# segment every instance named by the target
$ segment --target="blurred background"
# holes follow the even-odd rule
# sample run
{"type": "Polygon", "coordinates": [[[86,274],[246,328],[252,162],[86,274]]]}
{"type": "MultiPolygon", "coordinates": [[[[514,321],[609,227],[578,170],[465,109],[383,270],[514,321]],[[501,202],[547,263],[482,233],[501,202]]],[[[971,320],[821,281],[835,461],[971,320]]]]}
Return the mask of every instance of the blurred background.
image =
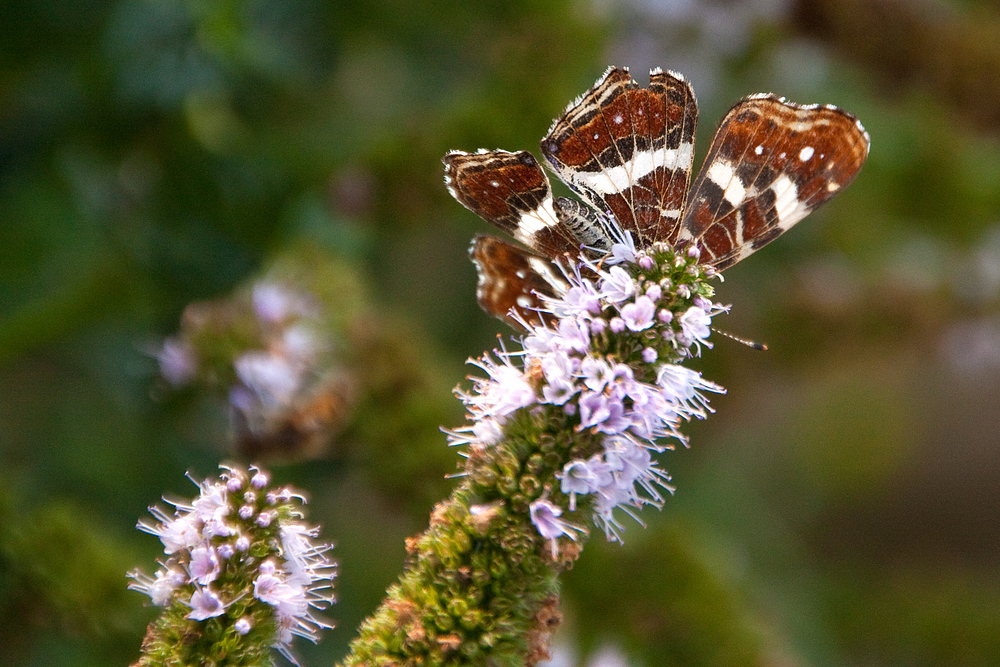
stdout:
{"type": "Polygon", "coordinates": [[[853,186],[776,243],[726,272],[719,296],[733,311],[716,325],[771,346],[764,354],[720,338],[697,367],[730,392],[712,400],[718,414],[690,428],[692,449],[663,455],[678,490],[661,513],[646,510],[620,547],[594,535],[566,582],[554,665],[1000,665],[1000,10],[989,0],[587,0],[322,2],[318,0],[2,0],[0,8],[0,649],[4,665],[107,665],[133,662],[153,610],[125,586],[128,569],[153,570],[162,545],[133,526],[163,494],[189,497],[222,460],[265,459],[278,479],[304,488],[341,565],[334,629],[318,647],[300,646],[305,665],[332,664],[402,567],[404,537],[424,529],[432,503],[448,494],[458,457],[436,428],[464,421],[451,389],[470,372],[463,361],[493,346],[505,326],[478,311],[467,245],[486,225],[451,199],[443,186],[440,158],[450,149],[536,149],[551,120],[611,64],[628,66],[641,84],[655,65],[684,73],[700,101],[699,157],[724,111],[744,94],[772,91],[802,103],[835,103],[859,115],[873,138],[870,159],[853,186]],[[288,360],[293,344],[308,362],[278,406],[261,407],[265,392],[235,360],[249,353],[288,360]]]}

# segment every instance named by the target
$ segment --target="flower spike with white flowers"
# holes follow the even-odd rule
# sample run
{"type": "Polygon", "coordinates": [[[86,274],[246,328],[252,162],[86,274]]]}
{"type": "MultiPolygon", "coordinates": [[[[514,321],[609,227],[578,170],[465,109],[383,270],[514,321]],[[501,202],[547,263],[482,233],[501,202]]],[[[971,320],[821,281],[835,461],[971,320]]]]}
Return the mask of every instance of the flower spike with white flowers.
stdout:
{"type": "Polygon", "coordinates": [[[334,602],[332,587],[336,565],[325,556],[331,545],[314,542],[319,530],[302,522],[302,495],[288,487],[273,487],[268,474],[260,469],[224,465],[219,480],[199,482],[200,495],[191,502],[172,500],[173,512],[159,506],[149,509],[158,522],[140,522],[138,528],[161,538],[166,558],[154,576],[134,570],[129,588],[149,595],[153,605],[165,608],[161,616],[149,627],[138,665],[210,664],[273,665],[270,648],[274,647],[293,664],[298,664],[290,645],[295,635],[317,642],[319,630],[333,626],[314,612],[334,602]],[[221,650],[226,660],[217,662],[221,650]]]}

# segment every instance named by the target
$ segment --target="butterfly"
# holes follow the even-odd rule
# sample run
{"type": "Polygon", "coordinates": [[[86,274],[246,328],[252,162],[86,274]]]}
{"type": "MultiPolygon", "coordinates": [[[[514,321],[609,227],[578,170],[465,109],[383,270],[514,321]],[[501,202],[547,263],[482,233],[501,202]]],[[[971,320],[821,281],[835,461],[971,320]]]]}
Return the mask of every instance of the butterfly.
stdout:
{"type": "Polygon", "coordinates": [[[523,248],[491,235],[477,235],[469,251],[478,271],[477,300],[485,311],[518,326],[518,319],[538,324],[542,297],[560,295],[568,286],[556,261],[603,256],[628,232],[638,248],[664,242],[676,248],[697,245],[702,262],[721,272],[775,239],[850,183],[860,171],[869,153],[870,137],[856,117],[832,105],[798,105],[771,94],[753,94],[737,102],[722,118],[700,172],[691,184],[698,107],[690,85],[681,74],[654,68],[647,88],[636,83],[626,68],[610,67],[590,90],[569,104],[541,141],[541,153],[552,172],[583,200],[553,196],[545,171],[531,152],[482,149],[474,153],[451,151],[444,158],[446,185],[453,198],[527,247],[523,248]]]}

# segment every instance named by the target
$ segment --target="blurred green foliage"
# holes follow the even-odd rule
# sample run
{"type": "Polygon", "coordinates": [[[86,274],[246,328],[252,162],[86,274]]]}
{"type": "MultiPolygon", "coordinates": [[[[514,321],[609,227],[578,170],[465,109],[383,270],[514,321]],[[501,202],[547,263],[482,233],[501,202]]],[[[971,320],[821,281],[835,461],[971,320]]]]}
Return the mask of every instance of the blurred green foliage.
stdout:
{"type": "MultiPolygon", "coordinates": [[[[276,475],[311,492],[310,514],[341,559],[337,629],[303,653],[306,664],[332,664],[400,569],[403,537],[424,528],[432,501],[447,493],[457,455],[433,429],[461,420],[449,389],[465,377],[464,359],[492,346],[503,326],[478,312],[466,243],[486,225],[449,199],[441,183],[440,157],[451,148],[533,149],[554,117],[610,64],[674,69],[689,75],[702,103],[698,153],[704,155],[714,121],[741,95],[769,89],[802,102],[836,102],[860,116],[874,139],[870,161],[854,185],[791,234],[728,272],[720,293],[734,311],[720,326],[771,345],[764,355],[723,340],[698,365],[731,393],[713,402],[719,413],[692,428],[692,449],[667,455],[679,491],[660,515],[643,513],[650,528],[629,527],[624,548],[591,542],[566,582],[564,639],[582,656],[606,643],[621,647],[633,664],[984,665],[1000,663],[1000,446],[1000,148],[986,97],[966,114],[948,85],[988,78],[953,53],[894,51],[889,39],[877,58],[854,42],[881,32],[850,32],[852,19],[878,25],[894,16],[849,2],[793,3],[381,2],[145,0],[3,0],[0,4],[0,465],[0,646],[9,665],[106,665],[134,661],[151,610],[126,589],[125,571],[156,559],[157,542],[132,526],[162,494],[192,495],[185,471],[201,478],[227,456],[225,414],[216,403],[164,396],[151,354],[190,302],[227,297],[285,253],[316,252],[356,277],[380,328],[369,337],[374,350],[390,349],[370,371],[376,391],[349,437],[358,455],[277,467],[276,475]],[[399,408],[400,381],[413,399],[399,408]]],[[[1000,18],[987,3],[891,1],[908,19],[885,27],[926,35],[939,24],[960,37],[927,46],[945,50],[969,30],[984,62],[1000,50],[1000,18]]]]}

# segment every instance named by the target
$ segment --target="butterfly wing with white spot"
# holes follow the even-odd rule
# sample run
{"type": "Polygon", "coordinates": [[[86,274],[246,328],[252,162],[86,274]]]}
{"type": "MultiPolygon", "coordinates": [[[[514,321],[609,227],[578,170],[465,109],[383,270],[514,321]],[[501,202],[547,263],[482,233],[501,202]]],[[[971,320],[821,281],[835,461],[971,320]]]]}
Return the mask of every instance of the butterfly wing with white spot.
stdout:
{"type": "Polygon", "coordinates": [[[701,171],[693,184],[691,196],[674,243],[678,245],[693,241],[702,249],[702,261],[721,270],[745,258],[782,234],[852,181],[862,167],[868,155],[870,138],[854,115],[829,105],[796,105],[767,93],[748,97],[736,104],[726,115],[716,133],[701,171]]]}

